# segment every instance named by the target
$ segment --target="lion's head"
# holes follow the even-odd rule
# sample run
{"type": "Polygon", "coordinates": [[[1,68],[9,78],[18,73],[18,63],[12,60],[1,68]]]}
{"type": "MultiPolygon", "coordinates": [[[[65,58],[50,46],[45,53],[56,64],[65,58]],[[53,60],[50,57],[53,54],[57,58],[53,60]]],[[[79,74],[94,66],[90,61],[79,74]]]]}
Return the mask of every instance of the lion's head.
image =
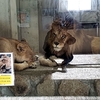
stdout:
{"type": "Polygon", "coordinates": [[[18,55],[16,57],[17,62],[28,61],[26,62],[30,63],[34,61],[34,54],[31,48],[27,42],[25,41],[27,40],[20,40],[22,41],[18,43],[17,46],[17,53],[18,55]]]}
{"type": "Polygon", "coordinates": [[[58,64],[54,59],[58,58],[62,58],[63,60],[63,62],[59,65],[65,65],[69,63],[67,62],[70,62],[73,58],[72,51],[71,53],[69,45],[74,44],[76,40],[74,37],[67,32],[66,28],[62,27],[61,23],[58,21],[54,21],[52,24],[51,30],[47,33],[44,43],[43,48],[45,52],[45,57],[50,59],[51,60],[45,59],[40,60],[40,62],[42,65],[55,66],[58,64]],[[53,63],[52,61],[53,59],[53,63]]]}
{"type": "Polygon", "coordinates": [[[58,34],[52,33],[50,34],[54,35],[55,38],[52,39],[54,40],[50,42],[50,48],[52,53],[58,56],[60,56],[65,53],[69,53],[66,55],[70,55],[69,45],[74,44],[76,41],[76,39],[71,35],[66,31],[68,30],[61,28],[63,29],[61,29],[55,32],[58,34]]]}
{"type": "Polygon", "coordinates": [[[66,51],[68,49],[69,45],[74,44],[76,40],[73,36],[72,38],[72,35],[69,34],[65,28],[62,28],[60,23],[58,22],[54,22],[52,25],[52,29],[50,31],[48,39],[48,42],[50,46],[52,52],[52,49],[57,52],[59,52],[63,50],[64,51],[66,51]]]}
{"type": "Polygon", "coordinates": [[[56,33],[57,34],[53,33],[53,34],[55,37],[55,38],[52,43],[52,45],[55,51],[59,51],[63,49],[64,48],[68,47],[70,45],[75,43],[76,39],[69,34],[65,29],[61,29],[61,30],[56,33]]]}

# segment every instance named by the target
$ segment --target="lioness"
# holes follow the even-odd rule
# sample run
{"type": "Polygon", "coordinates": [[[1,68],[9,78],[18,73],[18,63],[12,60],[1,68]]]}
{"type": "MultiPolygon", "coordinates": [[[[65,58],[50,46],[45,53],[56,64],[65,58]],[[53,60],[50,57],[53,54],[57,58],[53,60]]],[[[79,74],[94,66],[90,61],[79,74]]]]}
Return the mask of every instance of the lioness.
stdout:
{"type": "Polygon", "coordinates": [[[0,52],[13,52],[14,58],[14,63],[15,61],[14,66],[15,70],[22,70],[29,67],[29,66],[33,66],[34,64],[34,54],[28,43],[24,40],[19,41],[15,39],[9,39],[1,37],[0,38],[0,52]]]}

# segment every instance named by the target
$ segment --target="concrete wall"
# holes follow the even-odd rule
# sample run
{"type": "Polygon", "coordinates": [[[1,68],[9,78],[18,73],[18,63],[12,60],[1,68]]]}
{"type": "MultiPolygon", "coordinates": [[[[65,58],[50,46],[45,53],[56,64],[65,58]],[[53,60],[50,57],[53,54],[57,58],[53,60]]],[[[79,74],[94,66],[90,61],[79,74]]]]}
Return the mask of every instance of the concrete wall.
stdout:
{"type": "MultiPolygon", "coordinates": [[[[40,49],[39,47],[40,52],[44,53],[43,49],[43,45],[45,37],[49,29],[49,27],[51,24],[55,16],[57,16],[59,12],[58,9],[58,1],[60,0],[39,0],[39,38],[40,36],[39,41],[39,45],[40,49]]],[[[78,21],[82,23],[100,23],[100,10],[99,12],[100,6],[100,0],[98,2],[98,4],[96,0],[92,0],[92,11],[75,11],[69,12],[73,17],[74,18],[78,21]]],[[[83,29],[84,33],[87,34],[96,36],[100,36],[100,31],[96,28],[90,28],[86,29],[83,29]]],[[[61,11],[60,13],[62,16],[63,18],[65,15],[65,13],[64,15],[61,11]]]]}
{"type": "Polygon", "coordinates": [[[10,13],[9,0],[0,0],[0,36],[5,37],[11,37],[11,32],[10,34],[11,30],[10,27],[11,29],[10,22],[10,13]]]}
{"type": "MultiPolygon", "coordinates": [[[[57,2],[58,4],[58,0],[26,0],[14,0],[17,5],[17,9],[16,14],[13,9],[16,8],[15,4],[11,2],[11,0],[0,0],[1,9],[0,10],[0,27],[1,33],[0,31],[0,36],[6,37],[10,37],[17,38],[17,36],[19,40],[23,38],[25,38],[35,52],[43,52],[43,49],[42,49],[44,41],[46,34],[49,29],[49,24],[51,24],[53,20],[53,17],[51,16],[44,16],[42,11],[43,11],[42,9],[50,8],[54,8],[58,9],[57,2]],[[19,11],[28,12],[29,20],[28,25],[29,23],[29,27],[19,27],[19,26],[17,27],[17,24],[15,20],[17,20],[17,16],[17,15],[19,11]],[[13,13],[13,17],[11,17],[12,15],[13,13]],[[17,28],[18,28],[18,30],[16,30],[17,28]],[[10,4],[12,3],[12,5],[10,4]],[[12,14],[11,12],[12,10],[12,14]],[[14,17],[15,15],[16,17],[14,17]],[[13,28],[13,32],[12,30],[13,28]],[[18,31],[18,34],[17,32],[18,31]]],[[[100,3],[98,3],[98,14],[97,11],[87,12],[89,11],[78,13],[80,12],[74,12],[73,14],[74,18],[78,20],[78,21],[89,22],[95,22],[100,19],[99,13],[100,7],[100,3]],[[82,16],[81,17],[81,18],[78,17],[82,16]]],[[[97,30],[95,29],[88,29],[90,30],[85,30],[86,34],[96,35],[97,30]]],[[[100,0],[98,1],[99,2],[100,0]]],[[[100,37],[100,34],[99,35],[100,37]]]]}
{"type": "Polygon", "coordinates": [[[27,40],[27,41],[35,52],[38,52],[39,50],[39,34],[38,29],[39,31],[38,26],[38,0],[16,0],[17,4],[17,13],[21,12],[25,12],[29,14],[28,16],[29,20],[28,22],[29,26],[30,27],[18,27],[19,31],[19,39],[22,39],[23,38],[27,40]]]}
{"type": "MultiPolygon", "coordinates": [[[[14,3],[11,0],[0,0],[1,9],[0,10],[0,29],[1,31],[0,36],[14,38],[20,39],[25,38],[35,52],[43,52],[43,49],[42,49],[44,41],[46,34],[49,29],[49,24],[51,24],[53,20],[53,17],[51,16],[43,16],[43,14],[42,9],[47,8],[58,8],[57,4],[58,2],[58,0],[26,0],[13,0],[14,2],[14,3]],[[28,21],[29,27],[19,27],[19,24],[18,27],[16,22],[17,18],[17,15],[19,11],[26,12],[28,13],[29,19],[29,23],[28,21]],[[17,11],[15,4],[14,4],[15,2],[17,5],[17,11]]],[[[77,12],[73,13],[74,18],[78,20],[79,21],[92,22],[96,22],[97,20],[97,12],[95,11],[91,12],[81,12],[81,14],[79,13],[77,12]],[[80,16],[81,15],[81,18],[79,18],[80,16]]],[[[85,33],[91,33],[89,34],[96,35],[94,34],[98,31],[95,29],[84,30],[87,32],[85,33]]],[[[98,5],[98,9],[100,9],[99,4],[98,5]]],[[[98,17],[100,17],[99,15],[98,17]]]]}
{"type": "Polygon", "coordinates": [[[14,38],[18,39],[17,24],[17,20],[16,5],[16,1],[15,0],[11,1],[13,0],[0,0],[0,35],[1,37],[14,38]]]}
{"type": "Polygon", "coordinates": [[[39,52],[39,34],[38,29],[39,31],[38,26],[38,0],[12,0],[14,1],[10,0],[0,0],[0,36],[10,38],[14,38],[19,39],[19,40],[23,38],[27,40],[27,41],[35,52],[39,52]],[[29,13],[29,27],[19,27],[17,21],[18,10],[19,11],[25,11],[29,13]],[[16,3],[17,5],[17,10],[16,7],[16,3]]]}

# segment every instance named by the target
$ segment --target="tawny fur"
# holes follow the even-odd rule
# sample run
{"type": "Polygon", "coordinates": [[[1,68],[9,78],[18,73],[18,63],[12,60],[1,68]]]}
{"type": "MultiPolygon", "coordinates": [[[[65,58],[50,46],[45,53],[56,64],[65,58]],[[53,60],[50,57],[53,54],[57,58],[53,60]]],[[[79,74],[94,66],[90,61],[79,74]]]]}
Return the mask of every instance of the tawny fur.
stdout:
{"type": "Polygon", "coordinates": [[[61,28],[59,24],[60,23],[56,23],[55,25],[55,22],[52,26],[52,29],[48,32],[44,42],[44,47],[43,47],[45,52],[46,52],[45,54],[46,58],[42,57],[42,59],[39,59],[41,65],[50,66],[55,66],[60,65],[57,63],[55,63],[51,56],[55,56],[57,58],[61,58],[65,60],[61,63],[61,65],[64,65],[68,63],[73,57],[72,58],[72,53],[70,52],[69,45],[71,45],[75,43],[76,39],[66,31],[66,29],[61,28]],[[50,60],[52,61],[48,61],[48,59],[50,60]],[[54,63],[56,64],[51,64],[54,63]]]}
{"type": "Polygon", "coordinates": [[[70,52],[72,52],[74,54],[98,54],[96,53],[100,54],[100,45],[99,47],[100,43],[100,37],[91,36],[87,35],[84,33],[83,32],[81,29],[77,29],[75,30],[68,30],[67,32],[73,36],[76,40],[76,42],[72,45],[70,45],[70,52]]]}
{"type": "Polygon", "coordinates": [[[14,58],[14,63],[15,61],[14,66],[15,70],[22,70],[29,67],[29,66],[33,66],[35,64],[34,61],[34,54],[31,48],[28,43],[24,40],[20,41],[13,39],[9,39],[1,37],[0,38],[0,52],[13,52],[14,58]]]}
{"type": "MultiPolygon", "coordinates": [[[[62,27],[60,22],[56,21],[55,20],[52,24],[51,30],[48,32],[44,42],[44,50],[47,51],[46,48],[49,48],[50,45],[50,49],[47,50],[50,50],[52,53],[54,50],[53,43],[56,42],[58,42],[60,46],[61,43],[63,45],[62,49],[58,52],[59,51],[56,51],[56,55],[60,55],[59,54],[61,55],[61,53],[66,52],[66,56],[72,54],[70,53],[75,54],[98,54],[96,53],[100,54],[100,37],[96,37],[87,35],[84,33],[83,32],[81,29],[75,29],[75,27],[74,25],[74,29],[67,29],[66,27],[62,27]],[[64,33],[67,35],[68,34],[72,35],[70,37],[69,35],[65,37],[68,38],[65,40],[69,40],[67,39],[72,36],[72,37],[76,39],[77,40],[73,42],[75,43],[71,43],[71,45],[67,44],[63,41],[60,40],[62,39],[57,39],[60,37],[57,35],[61,34],[64,33]]],[[[39,60],[42,61],[42,65],[51,66],[49,65],[53,66],[57,66],[57,64],[55,63],[56,65],[50,64],[55,62],[47,61],[49,60],[44,57],[41,57],[43,58],[39,60]]],[[[41,62],[40,63],[41,65],[41,62]]]]}

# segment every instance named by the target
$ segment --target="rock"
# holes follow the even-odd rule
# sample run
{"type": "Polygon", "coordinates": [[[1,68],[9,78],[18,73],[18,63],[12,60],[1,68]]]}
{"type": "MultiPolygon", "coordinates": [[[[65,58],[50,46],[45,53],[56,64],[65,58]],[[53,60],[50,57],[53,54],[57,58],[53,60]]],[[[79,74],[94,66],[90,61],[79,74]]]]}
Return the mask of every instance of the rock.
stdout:
{"type": "Polygon", "coordinates": [[[97,90],[97,95],[100,96],[100,80],[96,80],[95,82],[96,92],[97,90]]]}
{"type": "Polygon", "coordinates": [[[63,81],[62,81],[59,87],[59,91],[58,89],[60,95],[63,96],[88,96],[89,92],[89,88],[88,84],[86,84],[80,81],[76,80],[67,80],[69,81],[65,80],[63,81]]]}
{"type": "Polygon", "coordinates": [[[55,92],[55,85],[53,79],[52,81],[48,75],[44,80],[43,82],[38,84],[37,89],[38,96],[53,96],[55,92]]]}
{"type": "Polygon", "coordinates": [[[15,78],[15,86],[10,87],[11,91],[13,92],[15,96],[23,96],[27,95],[30,91],[31,89],[29,77],[25,75],[26,76],[16,75],[15,78]]]}

